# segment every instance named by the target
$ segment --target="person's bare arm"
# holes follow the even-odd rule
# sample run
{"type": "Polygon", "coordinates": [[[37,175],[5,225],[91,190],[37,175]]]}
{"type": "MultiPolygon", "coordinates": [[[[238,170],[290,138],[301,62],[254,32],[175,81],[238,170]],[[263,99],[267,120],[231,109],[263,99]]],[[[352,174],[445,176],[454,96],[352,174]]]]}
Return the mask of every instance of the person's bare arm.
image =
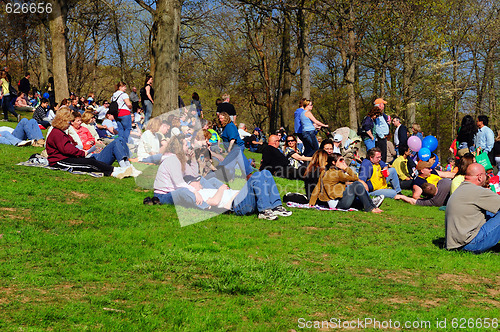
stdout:
{"type": "Polygon", "coordinates": [[[124,101],[124,102],[127,106],[128,108],[132,108],[132,103],[131,103],[129,98],[125,98],[124,101]]]}
{"type": "Polygon", "coordinates": [[[328,125],[324,124],[316,119],[312,113],[313,112],[307,111],[306,110],[305,116],[309,118],[313,123],[320,127],[328,127],[328,125]]]}
{"type": "Polygon", "coordinates": [[[449,171],[442,171],[436,170],[439,176],[443,178],[453,178],[456,174],[456,173],[449,171]]]}
{"type": "Polygon", "coordinates": [[[211,206],[217,206],[220,202],[223,196],[225,190],[229,188],[228,187],[227,185],[221,185],[223,186],[219,187],[215,195],[207,200],[206,203],[211,206]]]}
{"type": "Polygon", "coordinates": [[[420,198],[421,195],[423,191],[418,185],[413,185],[413,194],[412,196],[415,200],[420,198]]]}
{"type": "Polygon", "coordinates": [[[303,156],[297,153],[293,153],[291,157],[297,160],[302,161],[311,161],[312,159],[312,157],[309,157],[303,156]]]}
{"type": "Polygon", "coordinates": [[[232,149],[236,141],[235,139],[232,139],[229,144],[227,152],[228,151],[229,153],[232,149]]]}
{"type": "Polygon", "coordinates": [[[146,89],[145,87],[147,97],[148,97],[152,104],[154,104],[153,98],[152,97],[150,93],[150,91],[151,87],[148,85],[147,84],[146,89]]]}

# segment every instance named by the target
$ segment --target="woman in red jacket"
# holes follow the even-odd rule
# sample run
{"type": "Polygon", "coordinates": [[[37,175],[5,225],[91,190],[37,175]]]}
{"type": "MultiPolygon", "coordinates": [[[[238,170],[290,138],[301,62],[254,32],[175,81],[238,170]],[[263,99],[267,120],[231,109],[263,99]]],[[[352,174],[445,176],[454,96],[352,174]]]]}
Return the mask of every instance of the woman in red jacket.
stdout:
{"type": "Polygon", "coordinates": [[[70,124],[74,119],[72,112],[69,108],[63,107],[58,110],[52,124],[53,128],[46,138],[46,149],[50,166],[65,169],[71,169],[75,171],[88,172],[102,172],[106,176],[113,176],[119,178],[131,176],[136,172],[127,159],[128,153],[126,146],[121,138],[116,139],[104,149],[101,153],[88,156],[86,151],[78,149],[75,142],[65,131],[69,128],[70,124]],[[116,159],[119,163],[121,167],[115,167],[111,166],[116,159]]]}

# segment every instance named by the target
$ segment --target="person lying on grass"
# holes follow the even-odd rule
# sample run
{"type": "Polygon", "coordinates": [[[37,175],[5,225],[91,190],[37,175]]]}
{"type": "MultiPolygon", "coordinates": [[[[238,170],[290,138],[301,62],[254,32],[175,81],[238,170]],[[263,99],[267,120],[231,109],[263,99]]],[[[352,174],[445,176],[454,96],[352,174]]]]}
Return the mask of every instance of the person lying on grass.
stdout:
{"type": "Polygon", "coordinates": [[[400,199],[413,205],[430,206],[436,206],[438,207],[445,206],[450,196],[451,179],[441,179],[437,184],[437,186],[428,182],[426,182],[421,185],[422,191],[424,198],[415,199],[415,198],[402,195],[394,199],[400,199]]]}
{"type": "Polygon", "coordinates": [[[76,143],[66,132],[74,118],[73,111],[66,107],[62,107],[58,111],[52,123],[52,130],[47,134],[46,149],[50,166],[65,169],[72,169],[73,171],[90,172],[102,172],[106,176],[113,176],[121,179],[130,176],[138,176],[141,172],[136,170],[128,161],[128,148],[122,138],[115,139],[112,143],[107,146],[99,154],[89,154],[89,152],[77,148],[76,143]],[[113,167],[112,165],[116,159],[121,167],[113,167]]]}
{"type": "Polygon", "coordinates": [[[9,127],[0,127],[0,144],[19,146],[31,145],[37,147],[43,147],[45,143],[42,133],[37,122],[33,119],[29,119],[23,118],[18,124],[14,130],[9,127]]]}
{"type": "MultiPolygon", "coordinates": [[[[185,177],[184,180],[200,194],[204,201],[208,206],[231,211],[240,216],[258,213],[258,218],[268,220],[276,220],[280,215],[285,217],[293,215],[291,211],[287,211],[282,205],[278,189],[273,177],[269,171],[265,170],[264,171],[256,172],[251,175],[241,190],[235,190],[229,189],[227,185],[222,185],[217,189],[209,189],[203,188],[199,177],[195,178],[190,176],[185,177]]],[[[199,206],[195,201],[193,194],[192,207],[199,206]]]]}
{"type": "MultiPolygon", "coordinates": [[[[419,161],[416,167],[419,175],[413,180],[413,185],[412,187],[413,193],[412,197],[416,200],[418,200],[422,193],[422,184],[426,183],[430,183],[436,186],[442,181],[443,183],[446,182],[447,191],[450,192],[451,182],[450,178],[453,178],[456,174],[452,172],[440,171],[432,168],[435,161],[434,157],[427,161],[419,161]]],[[[441,184],[444,191],[445,189],[445,185],[441,184]]]]}
{"type": "Polygon", "coordinates": [[[382,203],[384,199],[383,195],[377,196],[372,199],[368,194],[364,185],[357,175],[345,162],[344,157],[338,153],[332,153],[328,158],[329,169],[321,172],[318,182],[311,196],[309,204],[312,205],[318,204],[324,206],[346,210],[352,207],[360,207],[367,212],[380,213],[384,211],[378,208],[382,203]]]}

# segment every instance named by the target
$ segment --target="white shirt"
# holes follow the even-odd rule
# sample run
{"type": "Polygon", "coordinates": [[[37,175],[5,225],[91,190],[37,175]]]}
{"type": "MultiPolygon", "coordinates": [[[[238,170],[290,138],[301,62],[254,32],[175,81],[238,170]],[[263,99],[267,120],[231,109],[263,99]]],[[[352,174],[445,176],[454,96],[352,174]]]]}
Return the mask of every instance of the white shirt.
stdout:
{"type": "Polygon", "coordinates": [[[241,139],[244,139],[244,137],[248,137],[252,135],[252,134],[249,133],[242,129],[238,129],[238,132],[241,139]]]}
{"type": "MultiPolygon", "coordinates": [[[[223,208],[230,202],[232,202],[234,196],[240,192],[238,190],[226,189],[223,193],[221,200],[218,205],[217,207],[219,208],[223,208]]],[[[217,189],[202,189],[198,191],[199,193],[202,197],[205,202],[209,199],[213,197],[217,192],[217,189]]]]}
{"type": "Polygon", "coordinates": [[[131,111],[131,109],[126,105],[125,100],[125,99],[129,99],[129,98],[128,94],[119,90],[112,95],[111,101],[115,101],[116,100],[118,105],[118,109],[123,109],[131,111]]]}

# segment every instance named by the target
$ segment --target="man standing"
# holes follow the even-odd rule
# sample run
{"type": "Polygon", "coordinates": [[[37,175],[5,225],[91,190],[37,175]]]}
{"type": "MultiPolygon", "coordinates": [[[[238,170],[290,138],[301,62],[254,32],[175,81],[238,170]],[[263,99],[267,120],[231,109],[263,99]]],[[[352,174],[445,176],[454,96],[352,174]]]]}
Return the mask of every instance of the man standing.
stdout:
{"type": "Polygon", "coordinates": [[[496,245],[500,240],[500,196],[486,188],[488,180],[484,167],[476,162],[468,166],[465,177],[465,181],[460,185],[449,199],[445,214],[446,249],[459,249],[476,253],[481,253],[496,245]]]}
{"type": "Polygon", "coordinates": [[[386,101],[381,98],[379,98],[374,101],[374,106],[378,107],[382,113],[382,114],[375,119],[375,124],[374,128],[376,133],[376,146],[381,150],[382,154],[382,161],[385,163],[387,159],[387,138],[386,138],[389,133],[389,127],[390,119],[384,112],[386,101]]]}
{"type": "Polygon", "coordinates": [[[140,99],[137,93],[137,89],[134,85],[131,90],[132,90],[129,96],[129,98],[132,104],[132,113],[136,113],[138,108],[139,108],[139,103],[140,99]]]}
{"type": "Polygon", "coordinates": [[[475,138],[475,144],[476,148],[480,148],[481,152],[485,152],[489,153],[493,148],[495,140],[495,136],[492,130],[488,126],[489,120],[486,115],[479,115],[477,121],[478,131],[475,138]]]}
{"type": "Polygon", "coordinates": [[[394,142],[395,148],[399,155],[398,147],[401,146],[406,146],[408,145],[407,141],[408,141],[407,127],[403,125],[402,124],[400,118],[396,116],[396,117],[393,118],[392,122],[393,124],[396,128],[394,134],[394,142]]]}
{"type": "Polygon", "coordinates": [[[217,113],[219,113],[226,112],[230,117],[232,121],[236,124],[236,113],[235,109],[233,105],[229,103],[230,99],[230,95],[225,93],[222,97],[223,102],[217,105],[217,113]]]}
{"type": "Polygon", "coordinates": [[[376,147],[369,150],[366,157],[361,164],[359,175],[359,179],[366,183],[365,187],[371,196],[375,196],[384,195],[385,197],[399,199],[401,192],[400,184],[396,169],[395,168],[391,168],[381,160],[382,158],[381,150],[377,147],[376,147]],[[393,189],[388,188],[387,179],[393,187],[393,189]]]}

